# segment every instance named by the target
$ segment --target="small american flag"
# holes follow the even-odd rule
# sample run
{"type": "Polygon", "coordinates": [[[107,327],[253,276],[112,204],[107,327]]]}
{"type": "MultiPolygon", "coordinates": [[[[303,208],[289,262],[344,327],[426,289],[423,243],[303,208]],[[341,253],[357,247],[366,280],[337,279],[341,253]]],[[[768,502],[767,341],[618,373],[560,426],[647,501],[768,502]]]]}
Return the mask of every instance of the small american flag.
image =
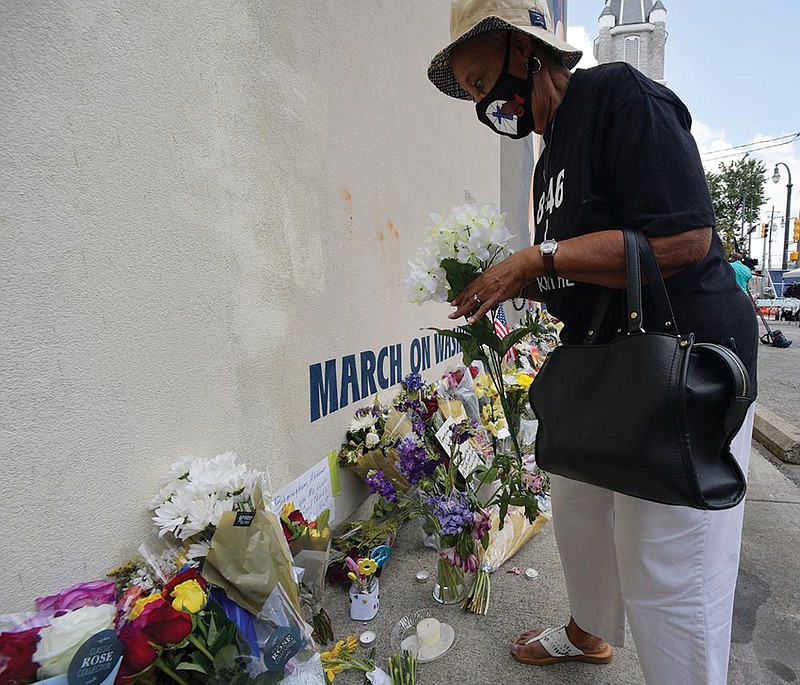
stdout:
{"type": "MultiPolygon", "coordinates": [[[[501,339],[510,333],[504,309],[503,303],[500,303],[495,314],[494,323],[495,332],[501,339]]],[[[511,360],[516,358],[516,351],[513,346],[506,355],[506,360],[511,360]]]]}

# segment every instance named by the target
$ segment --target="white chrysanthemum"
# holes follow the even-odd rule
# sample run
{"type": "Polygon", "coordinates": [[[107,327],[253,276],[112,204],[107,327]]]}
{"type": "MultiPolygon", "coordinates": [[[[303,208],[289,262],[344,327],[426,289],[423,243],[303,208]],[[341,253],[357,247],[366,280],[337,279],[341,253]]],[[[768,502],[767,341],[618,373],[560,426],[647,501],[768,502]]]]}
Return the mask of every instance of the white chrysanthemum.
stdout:
{"type": "Polygon", "coordinates": [[[159,537],[163,537],[167,532],[175,534],[187,520],[187,504],[182,498],[178,498],[178,501],[173,500],[165,502],[156,508],[153,520],[158,529],[159,537]]]}
{"type": "Polygon", "coordinates": [[[209,541],[203,541],[190,544],[187,551],[187,561],[190,566],[199,566],[200,560],[206,557],[210,549],[211,545],[209,541]]]}
{"type": "Polygon", "coordinates": [[[355,416],[351,421],[348,430],[353,433],[366,429],[369,429],[373,427],[377,421],[377,417],[371,413],[368,413],[363,416],[355,416]]]}
{"type": "Polygon", "coordinates": [[[162,477],[162,481],[168,484],[186,478],[191,468],[192,463],[196,462],[197,458],[188,454],[180,459],[171,466],[166,474],[162,477]]]}

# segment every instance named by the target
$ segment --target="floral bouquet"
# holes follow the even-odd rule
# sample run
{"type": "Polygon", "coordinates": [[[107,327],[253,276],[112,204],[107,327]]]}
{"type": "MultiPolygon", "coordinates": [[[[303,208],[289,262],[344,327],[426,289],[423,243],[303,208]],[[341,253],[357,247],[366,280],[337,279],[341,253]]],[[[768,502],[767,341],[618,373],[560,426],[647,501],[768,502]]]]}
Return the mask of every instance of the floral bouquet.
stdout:
{"type": "Polygon", "coordinates": [[[338,457],[340,465],[349,467],[365,481],[370,470],[379,470],[389,473],[394,481],[405,490],[409,485],[396,470],[398,457],[394,450],[394,445],[399,437],[412,429],[404,413],[392,407],[382,405],[376,398],[372,405],[360,408],[356,411],[346,434],[346,442],[342,445],[338,457]]]}
{"type": "Polygon", "coordinates": [[[0,682],[4,685],[20,685],[66,674],[74,658],[86,641],[101,632],[114,630],[117,615],[116,602],[116,588],[114,582],[92,581],[67,588],[54,595],[37,598],[35,612],[0,617],[0,682]]]}
{"type": "Polygon", "coordinates": [[[244,662],[225,658],[233,655],[250,654],[250,649],[232,622],[228,619],[222,606],[210,597],[208,583],[192,568],[188,568],[178,574],[159,591],[140,597],[125,616],[118,633],[124,648],[124,658],[117,684],[132,683],[172,682],[181,685],[226,679],[235,680],[237,667],[243,676],[245,672],[244,662]]]}
{"type": "Polygon", "coordinates": [[[187,562],[197,566],[208,552],[211,539],[223,513],[233,511],[254,511],[260,503],[256,501],[258,493],[268,494],[269,490],[267,474],[248,469],[246,465],[238,463],[236,452],[227,452],[208,459],[187,456],[174,463],[164,479],[165,485],[149,505],[155,514],[153,518],[160,537],[172,536],[185,547],[187,562]]]}
{"type": "MultiPolygon", "coordinates": [[[[527,379],[517,378],[516,369],[508,369],[508,352],[526,337],[540,335],[542,331],[530,320],[501,338],[496,331],[494,311],[479,321],[451,330],[433,329],[442,335],[452,337],[460,343],[465,367],[479,361],[488,376],[483,383],[488,397],[479,410],[482,426],[492,438],[493,458],[473,466],[471,477],[478,479],[480,486],[496,484],[496,490],[481,507],[497,506],[501,529],[510,506],[522,507],[529,522],[533,522],[538,515],[537,495],[541,491],[540,480],[526,463],[518,437],[519,418],[525,405],[527,379]],[[511,376],[513,381],[507,384],[504,376],[511,376]]],[[[446,216],[435,214],[424,245],[410,264],[410,272],[406,283],[411,303],[452,300],[475,278],[511,253],[509,242],[512,236],[505,225],[505,218],[494,205],[473,203],[457,207],[446,216]]],[[[483,614],[488,604],[489,588],[488,570],[480,569],[468,597],[469,609],[483,614]]],[[[458,502],[448,501],[444,508],[460,515],[470,509],[466,492],[460,492],[458,502]]],[[[467,546],[461,550],[455,548],[463,562],[462,550],[467,552],[467,568],[477,563],[467,546]]],[[[467,441],[465,429],[454,429],[452,442],[467,441]]],[[[487,513],[485,525],[488,534],[489,526],[487,513]]]]}

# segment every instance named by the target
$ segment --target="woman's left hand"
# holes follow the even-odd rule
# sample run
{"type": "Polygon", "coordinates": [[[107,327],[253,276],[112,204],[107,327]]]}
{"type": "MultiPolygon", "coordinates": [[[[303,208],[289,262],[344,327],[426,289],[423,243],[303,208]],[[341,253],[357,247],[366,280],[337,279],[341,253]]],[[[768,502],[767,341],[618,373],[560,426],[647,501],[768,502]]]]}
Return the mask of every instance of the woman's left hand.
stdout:
{"type": "Polygon", "coordinates": [[[451,320],[470,315],[468,323],[472,324],[480,320],[491,309],[497,307],[500,303],[513,297],[528,283],[534,279],[531,248],[527,248],[513,254],[498,264],[490,268],[466,287],[451,303],[457,309],[450,316],[451,320]]]}

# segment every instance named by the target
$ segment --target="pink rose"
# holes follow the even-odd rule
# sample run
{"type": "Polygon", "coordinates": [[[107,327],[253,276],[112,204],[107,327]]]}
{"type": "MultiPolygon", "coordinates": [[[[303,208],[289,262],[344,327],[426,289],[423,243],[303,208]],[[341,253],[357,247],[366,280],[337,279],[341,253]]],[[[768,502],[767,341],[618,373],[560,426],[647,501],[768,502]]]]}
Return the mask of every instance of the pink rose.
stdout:
{"type": "Polygon", "coordinates": [[[104,581],[91,581],[77,584],[71,587],[64,589],[53,595],[37,598],[35,602],[37,609],[42,612],[70,611],[87,606],[99,606],[105,604],[113,604],[116,597],[116,583],[104,581]]]}

